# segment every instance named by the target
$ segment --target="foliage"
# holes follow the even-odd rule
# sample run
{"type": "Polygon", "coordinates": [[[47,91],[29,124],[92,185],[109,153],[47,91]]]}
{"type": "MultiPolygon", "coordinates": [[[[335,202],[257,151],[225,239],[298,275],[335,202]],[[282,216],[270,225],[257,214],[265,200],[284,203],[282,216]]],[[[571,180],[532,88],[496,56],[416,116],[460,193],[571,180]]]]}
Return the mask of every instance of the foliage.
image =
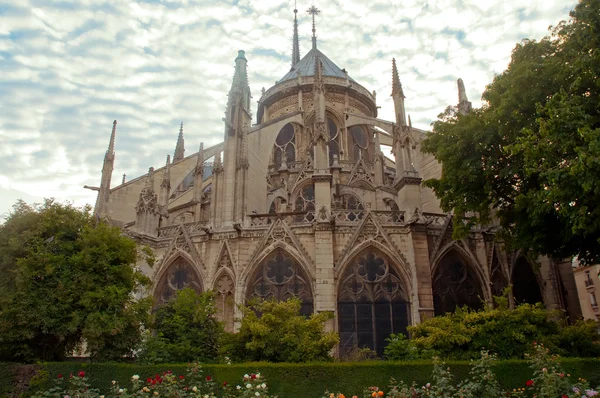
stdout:
{"type": "Polygon", "coordinates": [[[215,317],[215,309],[214,298],[211,292],[199,293],[192,289],[188,288],[178,291],[176,296],[158,310],[155,316],[155,321],[153,327],[156,335],[147,337],[138,356],[143,363],[170,363],[199,361],[205,363],[214,362],[218,354],[219,342],[222,332],[222,327],[215,317]]]}
{"type": "Polygon", "coordinates": [[[571,326],[565,326],[557,320],[556,314],[548,312],[541,304],[536,305],[524,304],[512,309],[502,307],[493,309],[487,308],[475,311],[464,308],[448,314],[430,319],[408,328],[412,338],[408,341],[404,335],[391,335],[385,350],[385,357],[392,360],[415,359],[428,359],[435,355],[439,355],[445,358],[462,359],[475,359],[482,350],[489,350],[504,359],[513,358],[523,358],[534,341],[544,342],[554,350],[567,356],[588,357],[597,357],[600,349],[600,336],[598,332],[598,321],[583,321],[571,326]]]}
{"type": "Polygon", "coordinates": [[[161,396],[183,398],[215,398],[219,397],[228,398],[266,398],[270,397],[266,380],[258,373],[246,374],[239,385],[233,387],[225,383],[220,387],[210,375],[204,376],[200,364],[194,363],[188,367],[186,376],[182,375],[177,375],[170,370],[144,379],[135,373],[130,379],[131,389],[121,385],[114,379],[111,383],[110,389],[103,394],[97,388],[92,388],[88,381],[85,371],[80,371],[75,374],[70,374],[68,379],[61,374],[57,375],[55,386],[47,390],[43,390],[34,394],[32,398],[60,398],[64,397],[83,398],[139,398],[153,396],[161,396]]]}
{"type": "Polygon", "coordinates": [[[582,263],[600,263],[600,86],[600,3],[595,0],[581,0],[571,14],[570,22],[561,22],[549,36],[538,42],[525,40],[514,48],[508,68],[488,85],[483,95],[484,105],[466,115],[459,114],[455,107],[448,108],[434,124],[433,131],[423,143],[423,150],[432,154],[442,165],[442,178],[425,181],[440,198],[442,209],[454,212],[454,233],[457,238],[463,236],[476,224],[488,225],[493,215],[498,219],[508,243],[559,259],[577,255],[582,263]]]}
{"type": "Polygon", "coordinates": [[[0,229],[0,277],[7,288],[0,304],[0,359],[24,361],[61,359],[85,340],[93,360],[118,359],[130,355],[140,340],[140,327],[146,324],[150,303],[149,299],[135,300],[134,295],[140,293],[150,282],[134,265],[138,258],[135,242],[120,234],[119,229],[94,220],[88,208],[80,209],[46,200],[44,204],[31,207],[20,201],[14,206],[14,210],[0,229]]]}
{"type": "MultiPolygon", "coordinates": [[[[215,383],[220,386],[225,382],[234,387],[244,376],[260,369],[260,374],[268,380],[269,392],[280,397],[320,397],[326,389],[333,392],[342,392],[349,398],[355,395],[360,397],[365,386],[376,385],[385,390],[387,397],[390,390],[386,388],[391,376],[410,385],[414,382],[420,387],[432,382],[431,376],[433,367],[431,361],[396,362],[392,361],[375,361],[354,363],[344,362],[313,363],[301,364],[277,363],[250,363],[226,365],[222,364],[208,364],[203,366],[204,375],[210,375],[215,383]]],[[[123,388],[132,389],[131,375],[139,375],[141,381],[161,375],[171,369],[173,373],[186,375],[187,364],[165,365],[148,365],[121,363],[44,363],[39,374],[46,374],[25,392],[25,398],[39,390],[52,388],[57,374],[68,375],[72,373],[76,376],[80,370],[84,370],[90,386],[104,392],[111,390],[113,379],[123,388]]],[[[526,381],[533,377],[533,371],[525,360],[497,360],[492,368],[503,390],[526,386],[526,381]]],[[[600,383],[600,359],[583,359],[565,358],[560,360],[565,372],[590,380],[595,385],[600,383]]],[[[470,364],[465,361],[447,361],[445,366],[450,366],[457,383],[469,377],[470,364]]]]}
{"type": "Polygon", "coordinates": [[[329,312],[314,314],[308,318],[300,314],[301,302],[298,298],[292,298],[287,301],[262,301],[253,303],[243,309],[243,317],[239,332],[228,336],[229,341],[224,344],[223,353],[239,361],[299,362],[320,361],[326,361],[331,359],[329,353],[340,340],[336,332],[324,332],[326,322],[333,318],[333,314],[329,312]]]}

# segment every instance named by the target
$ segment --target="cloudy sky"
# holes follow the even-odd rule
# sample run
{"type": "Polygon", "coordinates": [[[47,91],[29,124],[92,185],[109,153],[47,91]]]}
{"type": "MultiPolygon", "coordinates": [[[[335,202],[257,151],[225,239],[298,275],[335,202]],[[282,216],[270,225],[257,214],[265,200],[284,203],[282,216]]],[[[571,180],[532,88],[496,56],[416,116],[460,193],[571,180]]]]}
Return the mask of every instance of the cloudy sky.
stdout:
{"type": "MultiPolygon", "coordinates": [[[[120,182],[124,172],[131,179],[144,173],[150,166],[162,166],[167,153],[173,153],[181,120],[184,124],[187,155],[196,151],[200,141],[213,145],[223,139],[222,119],[238,48],[246,51],[251,87],[254,96],[253,113],[262,87],[268,88],[289,71],[294,0],[0,0],[0,219],[18,198],[32,202],[48,196],[81,204],[95,202],[95,192],[82,189],[83,185],[99,185],[102,162],[114,118],[118,120],[115,167],[112,184],[120,182]]],[[[524,38],[541,39],[549,27],[566,18],[577,0],[314,0],[322,13],[317,19],[318,47],[363,86],[378,93],[379,117],[393,119],[391,97],[391,59],[395,56],[414,126],[425,129],[447,105],[457,103],[456,78],[463,77],[470,100],[478,107],[482,91],[492,78],[506,68],[514,45],[524,38]]],[[[312,5],[312,0],[298,0],[301,56],[310,49],[310,19],[305,10],[312,5]]]]}

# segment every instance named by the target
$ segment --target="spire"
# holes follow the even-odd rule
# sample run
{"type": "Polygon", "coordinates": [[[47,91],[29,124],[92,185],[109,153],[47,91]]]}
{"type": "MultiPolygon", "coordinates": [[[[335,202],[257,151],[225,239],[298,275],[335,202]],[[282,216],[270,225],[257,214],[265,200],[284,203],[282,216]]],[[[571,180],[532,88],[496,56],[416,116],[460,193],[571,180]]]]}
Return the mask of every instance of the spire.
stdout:
{"type": "Polygon", "coordinates": [[[114,146],[115,142],[116,130],[117,121],[115,120],[114,119],[112,131],[110,138],[109,144],[107,152],[107,155],[111,155],[114,156],[114,146]]]}
{"type": "Polygon", "coordinates": [[[299,39],[298,32],[298,28],[297,13],[298,11],[295,3],[294,16],[294,24],[292,54],[292,69],[300,60],[299,39]]]}
{"type": "Polygon", "coordinates": [[[173,162],[181,161],[184,157],[185,148],[184,147],[183,126],[183,122],[182,120],[180,127],[177,143],[173,158],[173,162]]]}
{"type": "Polygon", "coordinates": [[[314,93],[315,123],[325,122],[325,102],[324,91],[323,66],[317,51],[315,54],[315,64],[314,93]]]}
{"type": "Polygon", "coordinates": [[[457,81],[459,102],[458,107],[459,113],[464,115],[469,113],[472,109],[472,103],[468,101],[467,94],[466,96],[466,91],[463,80],[460,77],[457,81]]]}
{"type": "Polygon", "coordinates": [[[399,92],[402,97],[405,98],[404,95],[397,68],[395,58],[393,58],[392,61],[392,91],[391,96],[393,96],[397,93],[399,92]]]}
{"type": "Polygon", "coordinates": [[[239,50],[238,55],[235,60],[235,65],[236,63],[234,77],[232,85],[232,88],[236,86],[243,88],[247,87],[248,85],[247,64],[247,60],[245,56],[245,50],[239,50]]]}
{"type": "Polygon", "coordinates": [[[322,12],[318,9],[313,5],[306,12],[312,15],[312,49],[316,50],[317,46],[316,27],[315,20],[315,16],[321,13],[322,12]]]}
{"type": "Polygon", "coordinates": [[[200,144],[197,161],[195,172],[196,175],[204,176],[204,155],[203,142],[200,143],[200,144]]]}
{"type": "Polygon", "coordinates": [[[147,176],[143,190],[145,190],[149,192],[154,192],[154,168],[150,166],[147,176]]]}

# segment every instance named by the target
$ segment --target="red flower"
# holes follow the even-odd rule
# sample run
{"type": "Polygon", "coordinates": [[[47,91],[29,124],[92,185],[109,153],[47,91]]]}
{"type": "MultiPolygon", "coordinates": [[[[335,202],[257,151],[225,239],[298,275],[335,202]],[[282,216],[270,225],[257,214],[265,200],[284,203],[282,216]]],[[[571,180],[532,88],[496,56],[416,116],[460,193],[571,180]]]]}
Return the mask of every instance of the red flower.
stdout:
{"type": "Polygon", "coordinates": [[[64,376],[62,374],[58,374],[57,377],[59,379],[60,379],[64,376]]]}
{"type": "Polygon", "coordinates": [[[565,394],[563,394],[561,398],[567,398],[569,397],[565,394]]]}
{"type": "Polygon", "coordinates": [[[256,375],[255,374],[251,374],[251,379],[256,379],[256,375]]]}
{"type": "Polygon", "coordinates": [[[227,386],[228,383],[225,381],[223,382],[223,386],[227,386]]]}
{"type": "Polygon", "coordinates": [[[210,375],[208,375],[207,377],[206,375],[206,380],[209,381],[213,380],[212,379],[210,375]]]}
{"type": "Polygon", "coordinates": [[[152,383],[153,379],[152,381],[152,378],[149,377],[147,380],[147,383],[150,383],[148,384],[152,383]]]}
{"type": "Polygon", "coordinates": [[[183,380],[185,378],[183,377],[185,376],[181,375],[180,374],[179,379],[183,380]]]}
{"type": "Polygon", "coordinates": [[[78,374],[79,377],[81,378],[85,377],[85,373],[84,371],[80,371],[78,374]]]}
{"type": "Polygon", "coordinates": [[[534,383],[534,381],[533,380],[529,380],[526,382],[526,386],[529,387],[533,385],[534,383]]]}

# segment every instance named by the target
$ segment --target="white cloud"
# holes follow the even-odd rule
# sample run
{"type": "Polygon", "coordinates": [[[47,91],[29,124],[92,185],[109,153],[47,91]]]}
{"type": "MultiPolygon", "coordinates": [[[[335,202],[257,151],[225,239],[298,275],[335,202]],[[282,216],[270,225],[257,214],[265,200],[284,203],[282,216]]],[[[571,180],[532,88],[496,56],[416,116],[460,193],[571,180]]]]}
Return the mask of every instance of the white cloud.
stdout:
{"type": "MultiPolygon", "coordinates": [[[[293,4],[286,0],[249,0],[216,2],[207,0],[165,0],[150,2],[79,0],[75,2],[24,0],[0,0],[0,165],[0,214],[6,212],[19,195],[31,201],[46,196],[93,204],[96,193],[82,189],[82,184],[97,185],[113,119],[118,119],[117,156],[113,181],[120,181],[123,172],[131,179],[146,172],[149,165],[162,165],[165,155],[173,151],[180,123],[183,119],[188,153],[195,152],[201,139],[211,145],[223,139],[222,118],[238,49],[245,49],[248,60],[250,84],[256,102],[262,87],[269,88],[288,71],[291,46],[293,4]]],[[[379,117],[393,119],[393,105],[390,98],[391,58],[395,56],[407,98],[407,109],[415,126],[426,129],[446,106],[456,102],[456,78],[463,77],[470,100],[477,106],[486,84],[507,66],[513,46],[523,38],[541,39],[547,32],[547,27],[567,18],[577,0],[532,0],[525,2],[514,0],[369,0],[316,0],[323,13],[317,17],[318,47],[367,89],[378,91],[379,117]]],[[[311,20],[305,11],[311,4],[308,0],[298,3],[302,55],[310,49],[311,20]]]]}

